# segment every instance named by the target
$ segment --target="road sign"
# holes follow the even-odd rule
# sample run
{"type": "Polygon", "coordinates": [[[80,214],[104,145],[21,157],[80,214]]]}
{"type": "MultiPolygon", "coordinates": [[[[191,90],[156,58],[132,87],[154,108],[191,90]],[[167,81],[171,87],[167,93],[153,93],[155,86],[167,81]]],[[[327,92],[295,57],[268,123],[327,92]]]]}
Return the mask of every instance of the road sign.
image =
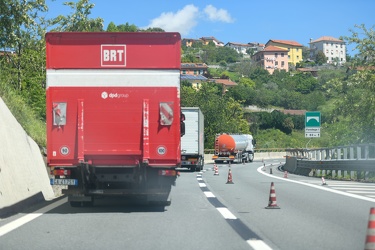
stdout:
{"type": "Polygon", "coordinates": [[[320,127],[321,121],[321,116],[320,112],[316,111],[312,112],[306,112],[305,115],[305,127],[320,127]]]}
{"type": "Polygon", "coordinates": [[[310,112],[306,112],[305,115],[305,137],[308,138],[316,137],[320,137],[321,116],[321,115],[319,111],[312,111],[310,112]]]}

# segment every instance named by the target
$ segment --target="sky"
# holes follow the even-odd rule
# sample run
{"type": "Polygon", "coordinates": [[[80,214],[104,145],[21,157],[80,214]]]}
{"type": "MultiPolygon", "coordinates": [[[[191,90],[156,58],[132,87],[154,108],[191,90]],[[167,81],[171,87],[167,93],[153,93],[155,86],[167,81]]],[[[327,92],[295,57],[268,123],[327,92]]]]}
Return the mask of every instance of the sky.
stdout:
{"type": "MultiPolygon", "coordinates": [[[[179,32],[182,38],[197,39],[204,37],[214,37],[225,44],[229,42],[246,44],[250,42],[265,43],[272,39],[279,40],[291,40],[308,47],[311,39],[315,40],[323,36],[330,36],[336,38],[353,35],[349,30],[362,31],[354,26],[364,24],[368,30],[375,25],[375,0],[316,0],[310,1],[302,0],[269,0],[265,1],[255,0],[235,0],[231,1],[225,0],[158,0],[90,0],[95,6],[88,18],[104,18],[104,30],[106,30],[109,23],[112,22],[116,25],[129,23],[141,28],[158,27],[171,32],[179,32]]],[[[74,11],[69,7],[62,4],[67,0],[46,0],[49,10],[46,18],[53,18],[59,15],[70,15],[74,11]]],[[[355,45],[347,44],[347,53],[352,55],[356,53],[354,49],[355,45]]],[[[69,0],[69,1],[77,2],[77,0],[69,0]]]]}

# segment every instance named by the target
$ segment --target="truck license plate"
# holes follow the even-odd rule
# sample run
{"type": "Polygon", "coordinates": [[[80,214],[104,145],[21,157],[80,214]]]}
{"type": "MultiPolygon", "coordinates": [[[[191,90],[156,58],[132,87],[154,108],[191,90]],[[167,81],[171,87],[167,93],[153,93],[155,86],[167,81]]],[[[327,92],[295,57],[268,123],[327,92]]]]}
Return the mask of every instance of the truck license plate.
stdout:
{"type": "Polygon", "coordinates": [[[65,185],[78,186],[78,180],[76,179],[50,179],[51,186],[52,185],[65,185]]]}

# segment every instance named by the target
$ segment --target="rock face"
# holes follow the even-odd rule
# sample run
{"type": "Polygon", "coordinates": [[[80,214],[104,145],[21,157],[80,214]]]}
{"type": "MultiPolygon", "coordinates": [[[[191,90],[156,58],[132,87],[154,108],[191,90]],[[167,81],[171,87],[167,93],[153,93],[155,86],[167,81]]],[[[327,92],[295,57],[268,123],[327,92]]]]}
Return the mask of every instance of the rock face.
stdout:
{"type": "Polygon", "coordinates": [[[0,97],[0,218],[5,215],[16,211],[40,200],[51,200],[56,197],[49,182],[49,178],[44,160],[39,148],[33,139],[28,136],[22,127],[17,121],[0,97]]]}

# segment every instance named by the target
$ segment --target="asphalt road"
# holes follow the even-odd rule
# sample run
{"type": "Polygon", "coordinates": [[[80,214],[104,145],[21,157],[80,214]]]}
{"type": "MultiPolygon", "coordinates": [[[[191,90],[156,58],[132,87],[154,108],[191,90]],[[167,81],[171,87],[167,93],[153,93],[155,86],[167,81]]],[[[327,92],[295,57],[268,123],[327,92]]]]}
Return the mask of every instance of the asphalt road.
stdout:
{"type": "Polygon", "coordinates": [[[334,181],[326,180],[326,185],[322,185],[322,180],[288,174],[286,178],[277,168],[281,160],[263,162],[257,161],[245,164],[231,164],[232,184],[227,184],[229,177],[229,165],[223,164],[218,165],[218,175],[214,175],[213,164],[206,164],[202,172],[191,172],[182,170],[179,178],[171,193],[172,203],[169,207],[141,206],[127,203],[118,199],[110,199],[96,200],[95,207],[83,208],[71,208],[65,198],[28,209],[24,212],[0,221],[0,249],[157,249],[274,249],[363,249],[365,243],[370,209],[374,204],[375,186],[372,184],[334,181]],[[271,192],[271,183],[274,184],[275,199],[279,209],[267,209],[271,192]],[[272,174],[269,173],[272,163],[272,174]]]}

